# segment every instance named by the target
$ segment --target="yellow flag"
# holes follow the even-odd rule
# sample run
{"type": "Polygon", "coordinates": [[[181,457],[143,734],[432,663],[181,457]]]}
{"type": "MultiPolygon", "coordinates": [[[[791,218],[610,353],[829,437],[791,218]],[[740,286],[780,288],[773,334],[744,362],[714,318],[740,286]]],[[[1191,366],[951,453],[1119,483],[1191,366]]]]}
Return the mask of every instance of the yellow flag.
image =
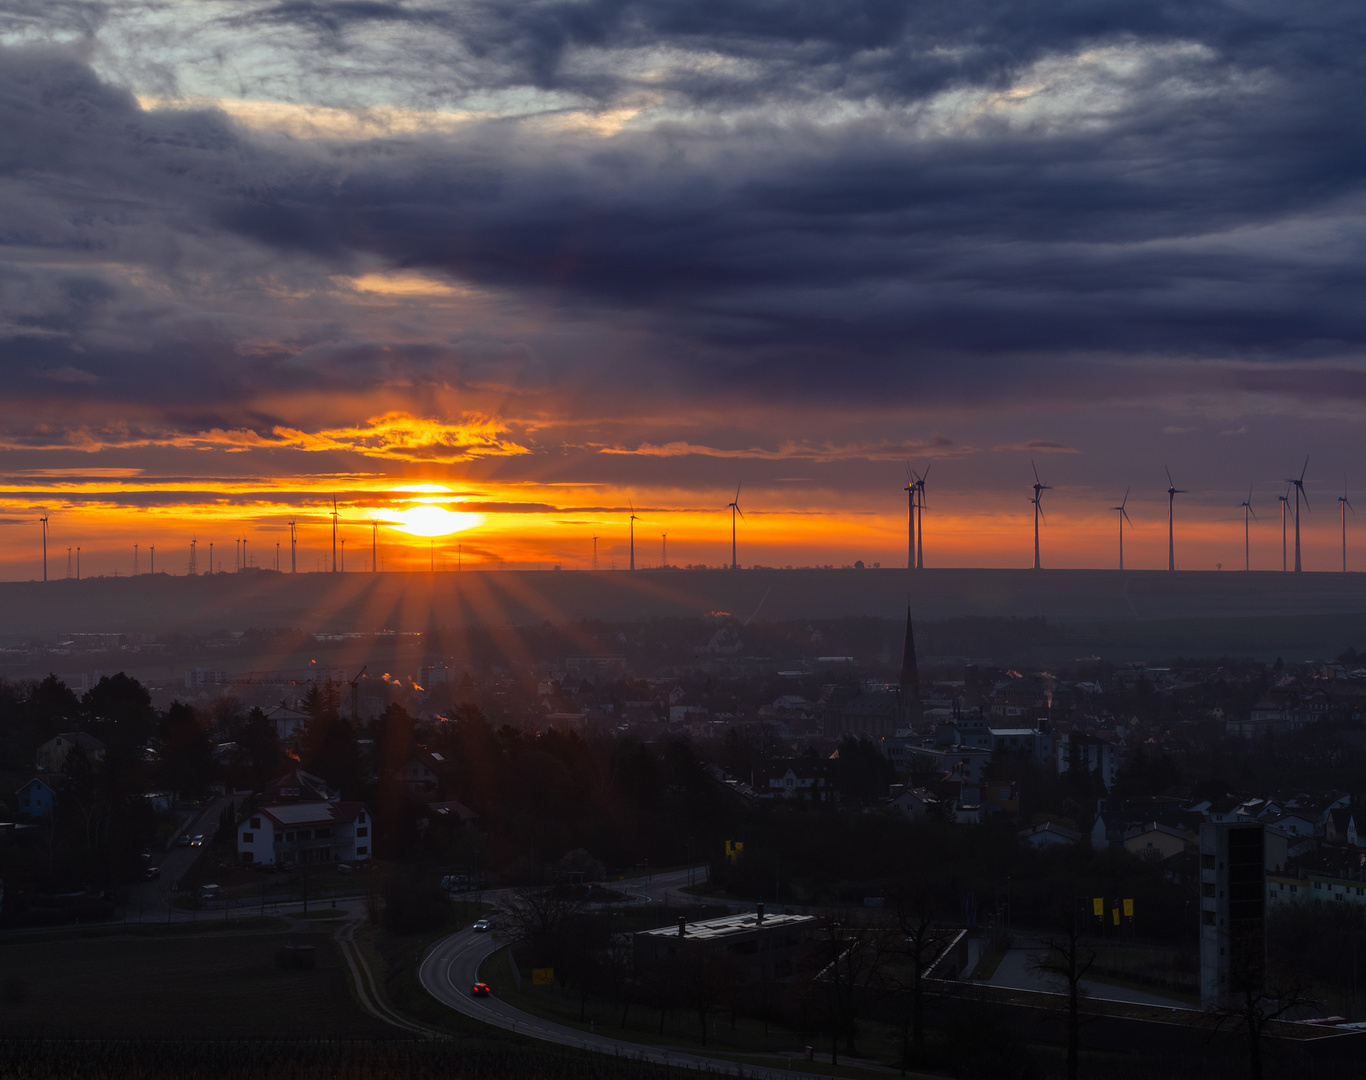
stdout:
{"type": "Polygon", "coordinates": [[[1103,917],[1104,909],[1104,903],[1103,898],[1093,898],[1093,909],[1095,917],[1103,917]]]}
{"type": "Polygon", "coordinates": [[[1126,918],[1133,918],[1133,899],[1125,899],[1123,902],[1123,913],[1126,918]]]}
{"type": "Polygon", "coordinates": [[[1117,927],[1120,923],[1120,909],[1116,906],[1112,911],[1113,924],[1117,927]]]}

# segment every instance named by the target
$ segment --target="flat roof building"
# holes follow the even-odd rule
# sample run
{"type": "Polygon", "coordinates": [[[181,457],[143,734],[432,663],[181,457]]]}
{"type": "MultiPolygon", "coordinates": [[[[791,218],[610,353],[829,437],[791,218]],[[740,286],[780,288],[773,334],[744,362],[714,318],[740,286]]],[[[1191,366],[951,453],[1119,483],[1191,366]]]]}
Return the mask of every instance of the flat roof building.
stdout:
{"type": "Polygon", "coordinates": [[[717,956],[731,964],[733,977],[743,982],[755,982],[767,978],[782,978],[791,975],[793,955],[813,940],[817,921],[816,916],[801,914],[765,915],[762,904],[753,912],[729,915],[714,919],[690,922],[680,917],[678,924],[639,932],[634,936],[634,955],[636,970],[640,972],[668,962],[684,962],[700,956],[717,956]]]}

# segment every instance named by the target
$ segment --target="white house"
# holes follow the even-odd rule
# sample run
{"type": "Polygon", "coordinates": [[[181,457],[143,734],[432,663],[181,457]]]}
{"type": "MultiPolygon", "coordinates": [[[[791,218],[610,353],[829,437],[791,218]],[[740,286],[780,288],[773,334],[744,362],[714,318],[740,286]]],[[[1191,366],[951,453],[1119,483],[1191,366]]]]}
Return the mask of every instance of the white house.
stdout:
{"type": "Polygon", "coordinates": [[[299,865],[365,861],[372,857],[372,819],[364,804],[357,802],[311,802],[267,806],[255,810],[238,825],[237,848],[239,861],[244,863],[277,864],[288,862],[299,865]]]}
{"type": "Polygon", "coordinates": [[[17,810],[21,816],[32,818],[45,818],[53,812],[56,800],[56,791],[40,777],[34,777],[16,791],[17,810]]]}

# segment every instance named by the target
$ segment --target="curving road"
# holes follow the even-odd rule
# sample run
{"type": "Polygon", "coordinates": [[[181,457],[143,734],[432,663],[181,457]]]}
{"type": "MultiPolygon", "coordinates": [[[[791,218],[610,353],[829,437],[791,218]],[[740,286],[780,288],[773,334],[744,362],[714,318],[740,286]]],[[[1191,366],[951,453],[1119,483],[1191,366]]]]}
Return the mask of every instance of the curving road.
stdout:
{"type": "MultiPolygon", "coordinates": [[[[687,1051],[659,1047],[592,1034],[526,1013],[492,996],[476,998],[469,995],[483,961],[504,943],[490,934],[466,929],[437,942],[423,958],[417,975],[425,989],[441,1003],[471,1018],[529,1037],[619,1057],[721,1073],[733,1073],[762,1080],[791,1080],[794,1076],[817,1080],[816,1075],[762,1065],[742,1064],[687,1051]]],[[[622,882],[615,886],[648,902],[677,894],[677,889],[689,883],[692,872],[685,870],[622,882]]]]}

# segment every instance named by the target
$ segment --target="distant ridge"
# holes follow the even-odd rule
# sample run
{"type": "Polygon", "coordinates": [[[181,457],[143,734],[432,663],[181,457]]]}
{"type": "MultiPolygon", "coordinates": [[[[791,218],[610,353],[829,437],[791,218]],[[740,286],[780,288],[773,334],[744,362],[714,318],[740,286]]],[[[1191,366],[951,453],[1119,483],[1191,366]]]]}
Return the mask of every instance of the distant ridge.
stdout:
{"type": "Polygon", "coordinates": [[[280,574],[261,570],[196,578],[167,576],[0,583],[0,640],[48,639],[69,632],[201,632],[289,626],[317,632],[427,629],[439,626],[575,621],[582,619],[629,621],[729,612],[744,618],[761,607],[763,620],[868,616],[903,620],[908,592],[915,620],[981,616],[1043,617],[1060,622],[1111,622],[1353,615],[1366,612],[1366,574],[1253,572],[1055,570],[867,569],[863,570],[551,571],[506,570],[429,573],[280,574]]]}

